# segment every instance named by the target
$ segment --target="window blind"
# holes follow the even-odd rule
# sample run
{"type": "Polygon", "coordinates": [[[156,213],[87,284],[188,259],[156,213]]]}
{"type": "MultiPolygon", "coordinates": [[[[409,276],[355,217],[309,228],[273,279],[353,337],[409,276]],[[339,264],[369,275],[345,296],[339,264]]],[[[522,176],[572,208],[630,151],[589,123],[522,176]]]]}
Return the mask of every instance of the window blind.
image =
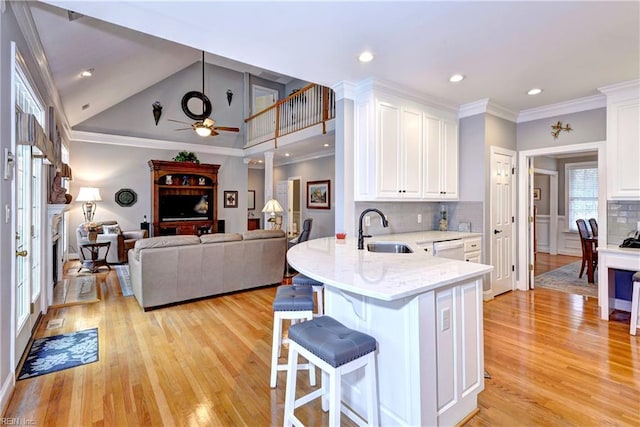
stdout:
{"type": "Polygon", "coordinates": [[[598,219],[598,174],[597,163],[591,162],[587,164],[569,164],[566,168],[567,192],[567,203],[568,221],[569,229],[577,231],[576,220],[581,218],[586,221],[590,218],[598,219]]]}

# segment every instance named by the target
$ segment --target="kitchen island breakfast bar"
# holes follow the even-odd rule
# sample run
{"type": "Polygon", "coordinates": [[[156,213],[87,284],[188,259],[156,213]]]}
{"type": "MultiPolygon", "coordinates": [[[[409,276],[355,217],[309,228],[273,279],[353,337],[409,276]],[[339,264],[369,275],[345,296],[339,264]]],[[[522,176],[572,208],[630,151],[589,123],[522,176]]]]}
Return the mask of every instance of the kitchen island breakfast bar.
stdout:
{"type": "MultiPolygon", "coordinates": [[[[477,394],[484,389],[482,286],[483,276],[492,270],[491,266],[430,256],[419,247],[413,233],[372,237],[367,243],[390,241],[406,244],[413,253],[386,253],[357,250],[357,239],[338,240],[332,237],[311,240],[294,246],[287,254],[289,264],[298,271],[325,284],[325,313],[349,327],[372,335],[379,342],[376,357],[381,425],[430,426],[452,426],[477,412],[477,394]]],[[[365,413],[362,371],[343,377],[343,401],[359,413],[365,413]]]]}

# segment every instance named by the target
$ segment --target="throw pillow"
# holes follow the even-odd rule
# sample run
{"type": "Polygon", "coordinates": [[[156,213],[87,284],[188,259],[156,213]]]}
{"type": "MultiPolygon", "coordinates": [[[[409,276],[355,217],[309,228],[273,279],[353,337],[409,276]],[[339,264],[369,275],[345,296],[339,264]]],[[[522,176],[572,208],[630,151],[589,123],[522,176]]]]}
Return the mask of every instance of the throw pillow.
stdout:
{"type": "Polygon", "coordinates": [[[122,231],[119,225],[112,225],[108,226],[104,226],[104,234],[122,234],[122,231]]]}

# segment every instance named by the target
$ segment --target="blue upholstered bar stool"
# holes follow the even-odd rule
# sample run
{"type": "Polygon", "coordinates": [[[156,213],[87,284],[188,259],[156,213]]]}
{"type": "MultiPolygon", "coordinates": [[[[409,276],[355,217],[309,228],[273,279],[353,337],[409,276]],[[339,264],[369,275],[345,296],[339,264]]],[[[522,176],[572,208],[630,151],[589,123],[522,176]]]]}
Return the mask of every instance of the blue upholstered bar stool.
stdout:
{"type": "Polygon", "coordinates": [[[285,399],[284,426],[302,426],[301,422],[294,414],[294,409],[322,396],[322,408],[329,411],[329,427],[340,427],[341,411],[359,425],[377,426],[379,422],[375,360],[376,340],[372,336],[348,328],[330,316],[321,316],[308,321],[292,325],[289,329],[289,346],[287,380],[285,399]],[[367,420],[341,403],[341,377],[363,367],[365,368],[364,394],[367,401],[367,420]],[[322,370],[321,388],[295,400],[296,389],[297,362],[298,354],[322,370]]]}
{"type": "Polygon", "coordinates": [[[633,286],[632,295],[632,308],[631,312],[630,335],[636,335],[638,326],[638,315],[640,311],[640,272],[636,272],[632,277],[633,286]]]}
{"type": "Polygon", "coordinates": [[[317,308],[318,306],[317,315],[324,315],[323,299],[324,289],[324,285],[323,283],[306,276],[300,273],[293,277],[292,283],[295,288],[307,287],[311,287],[317,299],[317,308]]]}
{"type": "MultiPolygon", "coordinates": [[[[286,318],[293,323],[299,320],[309,320],[313,319],[313,313],[314,303],[312,289],[309,287],[297,289],[291,286],[285,285],[281,285],[277,289],[275,298],[272,305],[274,314],[273,327],[272,354],[271,366],[270,387],[275,388],[277,384],[277,371],[282,371],[287,370],[288,365],[284,364],[278,364],[278,358],[280,357],[282,344],[289,341],[282,338],[283,327],[282,323],[286,318]]],[[[300,369],[309,369],[310,385],[315,386],[315,367],[310,363],[299,366],[300,369]]]]}

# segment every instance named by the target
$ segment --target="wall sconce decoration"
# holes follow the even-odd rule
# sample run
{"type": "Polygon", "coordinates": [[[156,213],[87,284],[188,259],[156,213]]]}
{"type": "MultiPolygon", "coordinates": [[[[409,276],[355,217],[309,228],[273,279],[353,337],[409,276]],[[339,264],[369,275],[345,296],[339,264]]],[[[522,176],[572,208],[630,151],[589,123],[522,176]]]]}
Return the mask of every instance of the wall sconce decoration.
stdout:
{"type": "Polygon", "coordinates": [[[152,104],[153,110],[153,115],[155,122],[156,126],[157,126],[162,113],[162,108],[163,108],[160,102],[158,101],[157,101],[152,104]]]}
{"type": "Polygon", "coordinates": [[[229,88],[226,93],[228,102],[229,107],[230,105],[233,97],[233,93],[229,88]]]}
{"type": "Polygon", "coordinates": [[[563,131],[569,132],[573,130],[568,122],[563,128],[562,122],[560,121],[559,121],[555,124],[550,126],[553,131],[551,133],[555,139],[559,138],[558,137],[560,132],[563,131]]]}

